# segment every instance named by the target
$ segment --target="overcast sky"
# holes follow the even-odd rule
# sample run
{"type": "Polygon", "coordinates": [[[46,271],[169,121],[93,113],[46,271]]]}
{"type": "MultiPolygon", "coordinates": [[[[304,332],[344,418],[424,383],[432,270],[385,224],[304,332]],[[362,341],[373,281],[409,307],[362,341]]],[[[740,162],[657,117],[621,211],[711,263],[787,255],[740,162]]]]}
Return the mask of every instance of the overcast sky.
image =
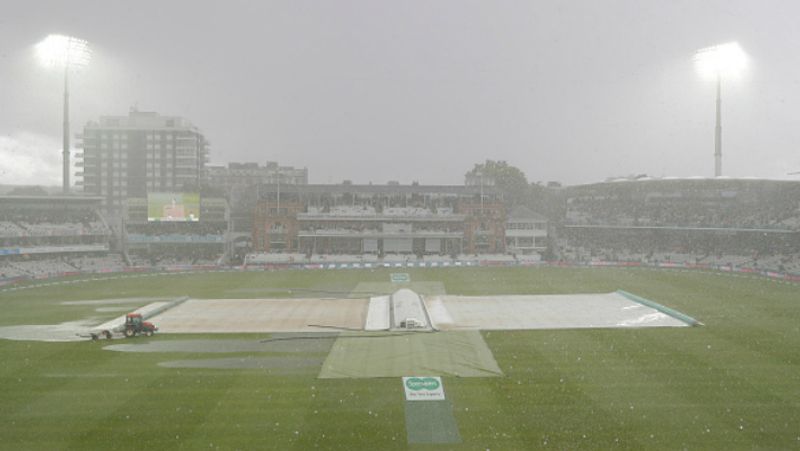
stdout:
{"type": "Polygon", "coordinates": [[[211,163],[269,160],[308,169],[312,183],[414,181],[429,184],[462,183],[464,173],[483,159],[505,160],[523,170],[531,182],[556,180],[569,184],[593,182],[620,175],[713,176],[714,84],[699,78],[691,59],[697,48],[737,40],[751,59],[745,74],[723,84],[723,175],[799,179],[786,173],[800,171],[800,1],[783,1],[403,1],[226,1],[211,5],[198,1],[10,1],[4,3],[0,17],[0,183],[60,183],[60,156],[62,73],[39,68],[32,47],[49,33],[70,34],[90,41],[94,57],[89,67],[71,78],[72,133],[100,115],[125,115],[134,104],[141,110],[187,117],[211,140],[211,163]]]}

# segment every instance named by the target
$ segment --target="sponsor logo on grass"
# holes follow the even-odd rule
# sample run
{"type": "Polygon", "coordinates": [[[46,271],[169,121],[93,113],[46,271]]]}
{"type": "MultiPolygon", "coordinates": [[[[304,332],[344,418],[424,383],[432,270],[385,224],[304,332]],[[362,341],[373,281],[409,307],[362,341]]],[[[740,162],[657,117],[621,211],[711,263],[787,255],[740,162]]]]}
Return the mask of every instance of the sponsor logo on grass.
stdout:
{"type": "Polygon", "coordinates": [[[410,275],[407,273],[391,273],[390,275],[390,279],[392,283],[406,283],[410,282],[410,275]]]}
{"type": "Polygon", "coordinates": [[[440,400],[444,400],[445,398],[442,382],[440,377],[418,376],[412,377],[402,377],[406,400],[411,401],[440,400]]]}
{"type": "Polygon", "coordinates": [[[411,390],[417,391],[422,390],[435,390],[439,388],[441,384],[436,378],[431,377],[421,378],[414,377],[408,379],[405,383],[407,388],[411,390]]]}

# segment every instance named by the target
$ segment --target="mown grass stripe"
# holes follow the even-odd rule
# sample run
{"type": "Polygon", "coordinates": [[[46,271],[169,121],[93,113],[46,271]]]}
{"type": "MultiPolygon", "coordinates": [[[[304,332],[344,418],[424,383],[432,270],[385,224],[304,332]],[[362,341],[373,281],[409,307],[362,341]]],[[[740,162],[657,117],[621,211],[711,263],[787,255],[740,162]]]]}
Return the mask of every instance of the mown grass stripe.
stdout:
{"type": "Polygon", "coordinates": [[[461,439],[456,421],[453,415],[452,403],[448,400],[439,401],[405,401],[405,418],[407,434],[407,440],[409,444],[447,444],[460,443],[461,439]]]}

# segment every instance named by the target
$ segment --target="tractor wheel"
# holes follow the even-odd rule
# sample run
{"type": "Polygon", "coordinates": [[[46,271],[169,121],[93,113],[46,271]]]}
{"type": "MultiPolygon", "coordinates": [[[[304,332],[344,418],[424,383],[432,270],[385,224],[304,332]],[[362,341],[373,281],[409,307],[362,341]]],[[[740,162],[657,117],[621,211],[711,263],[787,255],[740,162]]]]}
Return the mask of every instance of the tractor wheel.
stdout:
{"type": "Polygon", "coordinates": [[[152,337],[153,335],[153,331],[148,329],[149,330],[145,330],[144,335],[147,337],[152,337]]]}
{"type": "Polygon", "coordinates": [[[125,337],[129,338],[134,336],[135,335],[135,331],[132,329],[125,329],[124,333],[125,337]]]}

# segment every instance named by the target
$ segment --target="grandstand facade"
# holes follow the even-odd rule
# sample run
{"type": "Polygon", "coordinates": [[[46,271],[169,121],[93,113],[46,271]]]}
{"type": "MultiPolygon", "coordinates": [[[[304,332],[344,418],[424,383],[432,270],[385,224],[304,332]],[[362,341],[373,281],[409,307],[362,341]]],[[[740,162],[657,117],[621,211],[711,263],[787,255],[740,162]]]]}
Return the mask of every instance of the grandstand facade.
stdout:
{"type": "Polygon", "coordinates": [[[546,217],[533,211],[526,207],[521,206],[515,208],[508,216],[505,233],[506,245],[507,251],[516,254],[526,255],[539,254],[543,253],[546,249],[548,245],[548,221],[546,217]]]}
{"type": "Polygon", "coordinates": [[[464,253],[504,253],[506,212],[500,192],[490,187],[399,185],[354,185],[346,183],[338,185],[317,185],[293,186],[263,185],[259,187],[259,194],[253,222],[253,249],[262,252],[299,252],[307,255],[322,254],[375,254],[452,255],[464,253]]]}

